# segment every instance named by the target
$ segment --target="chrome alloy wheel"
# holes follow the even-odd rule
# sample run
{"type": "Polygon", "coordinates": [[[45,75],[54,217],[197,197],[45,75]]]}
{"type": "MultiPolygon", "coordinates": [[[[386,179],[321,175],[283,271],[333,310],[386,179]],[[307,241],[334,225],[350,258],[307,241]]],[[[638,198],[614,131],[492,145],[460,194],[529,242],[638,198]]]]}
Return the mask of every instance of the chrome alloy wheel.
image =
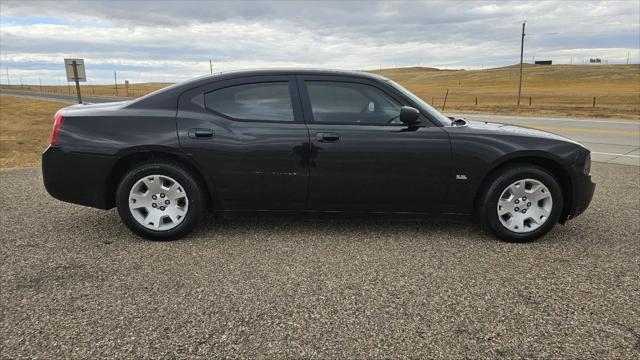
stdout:
{"type": "Polygon", "coordinates": [[[183,221],[187,214],[189,202],[187,195],[182,185],[172,178],[164,175],[147,175],[136,182],[131,189],[129,196],[129,209],[135,220],[141,225],[149,229],[159,231],[165,231],[173,229],[183,221]]]}
{"type": "Polygon", "coordinates": [[[527,233],[536,230],[546,222],[551,214],[553,206],[553,202],[551,194],[548,188],[538,180],[532,179],[522,179],[512,183],[502,192],[497,205],[497,211],[499,219],[503,226],[513,232],[520,233],[527,233]]]}

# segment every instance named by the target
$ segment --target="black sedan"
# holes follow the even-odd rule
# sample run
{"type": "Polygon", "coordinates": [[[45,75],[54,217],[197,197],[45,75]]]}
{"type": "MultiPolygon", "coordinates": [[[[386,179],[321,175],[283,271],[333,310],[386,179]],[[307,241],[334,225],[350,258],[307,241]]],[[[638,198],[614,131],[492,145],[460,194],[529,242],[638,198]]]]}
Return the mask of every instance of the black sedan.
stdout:
{"type": "Polygon", "coordinates": [[[320,70],[256,70],[225,73],[177,84],[132,101],[67,107],[56,114],[49,148],[43,154],[44,183],[49,194],[61,200],[102,209],[117,208],[124,223],[136,234],[152,239],[176,239],[195,228],[207,210],[222,214],[238,211],[351,212],[404,213],[474,217],[502,240],[524,242],[541,237],[559,223],[581,214],[590,203],[595,187],[590,178],[590,151],[574,141],[549,133],[515,126],[450,119],[395,82],[370,73],[320,70]]]}

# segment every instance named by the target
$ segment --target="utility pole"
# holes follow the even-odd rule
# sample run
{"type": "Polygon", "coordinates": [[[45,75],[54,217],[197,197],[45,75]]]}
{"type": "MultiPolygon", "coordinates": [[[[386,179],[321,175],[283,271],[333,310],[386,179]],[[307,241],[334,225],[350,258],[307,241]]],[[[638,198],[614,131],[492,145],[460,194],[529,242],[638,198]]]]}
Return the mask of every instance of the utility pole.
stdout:
{"type": "Polygon", "coordinates": [[[210,59],[210,72],[212,75],[212,59],[210,59]]]}
{"type": "Polygon", "coordinates": [[[118,96],[117,78],[116,72],[117,71],[114,71],[114,75],[115,91],[115,95],[118,96]]]}
{"type": "Polygon", "coordinates": [[[5,67],[7,80],[7,84],[10,88],[10,83],[9,76],[8,67],[5,67]]]}
{"type": "Polygon", "coordinates": [[[523,71],[523,51],[525,32],[525,27],[526,21],[524,21],[522,25],[521,45],[520,60],[520,67],[519,86],[518,91],[517,106],[520,106],[521,98],[522,83],[523,71]]]}
{"type": "Polygon", "coordinates": [[[42,78],[38,77],[39,83],[40,92],[42,92],[42,86],[41,79],[42,78]]]}
{"type": "Polygon", "coordinates": [[[629,63],[629,59],[630,53],[628,50],[627,61],[627,66],[629,63]]]}

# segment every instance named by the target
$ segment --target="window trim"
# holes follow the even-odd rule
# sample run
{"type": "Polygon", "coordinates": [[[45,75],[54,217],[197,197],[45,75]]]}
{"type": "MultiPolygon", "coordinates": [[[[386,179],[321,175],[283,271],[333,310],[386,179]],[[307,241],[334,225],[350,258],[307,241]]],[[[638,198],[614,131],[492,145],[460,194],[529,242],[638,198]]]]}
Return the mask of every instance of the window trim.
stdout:
{"type": "Polygon", "coordinates": [[[203,106],[204,110],[213,114],[231,121],[244,122],[280,123],[281,124],[292,124],[298,122],[296,116],[295,101],[298,101],[294,94],[298,92],[295,88],[295,83],[290,80],[292,79],[283,79],[281,80],[269,80],[251,81],[234,84],[225,85],[202,93],[204,97],[203,106]],[[289,95],[291,106],[291,113],[292,117],[291,120],[271,120],[261,119],[237,118],[217,111],[207,106],[206,98],[208,94],[233,87],[256,85],[257,84],[272,84],[274,83],[283,83],[287,85],[289,89],[289,95]]]}

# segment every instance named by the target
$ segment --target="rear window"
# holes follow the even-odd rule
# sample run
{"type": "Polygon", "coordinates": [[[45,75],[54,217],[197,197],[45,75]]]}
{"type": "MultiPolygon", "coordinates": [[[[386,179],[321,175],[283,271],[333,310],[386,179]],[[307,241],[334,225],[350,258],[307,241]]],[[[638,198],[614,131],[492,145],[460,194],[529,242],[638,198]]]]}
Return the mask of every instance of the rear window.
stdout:
{"type": "Polygon", "coordinates": [[[205,95],[205,107],[210,110],[231,118],[241,120],[289,121],[294,121],[291,99],[288,82],[272,82],[268,83],[258,83],[233,86],[217,90],[210,92],[205,95]]]}

